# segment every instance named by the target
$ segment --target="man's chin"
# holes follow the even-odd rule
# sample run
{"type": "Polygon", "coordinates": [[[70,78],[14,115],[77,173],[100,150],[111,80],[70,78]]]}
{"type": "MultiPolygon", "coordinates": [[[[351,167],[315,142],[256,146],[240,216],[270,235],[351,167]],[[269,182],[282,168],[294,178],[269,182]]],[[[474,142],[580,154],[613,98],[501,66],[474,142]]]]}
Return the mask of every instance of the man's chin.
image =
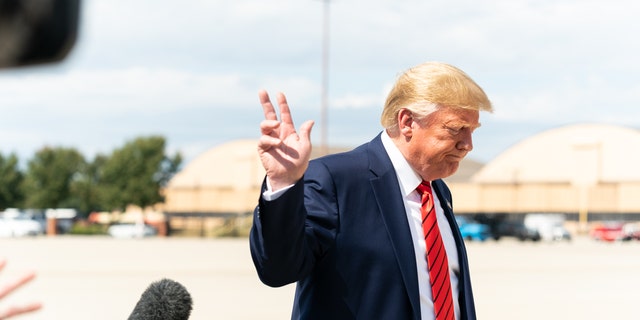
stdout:
{"type": "Polygon", "coordinates": [[[454,161],[450,162],[450,165],[448,169],[449,169],[445,177],[442,178],[445,178],[454,175],[457,171],[459,167],[459,161],[454,161]]]}
{"type": "Polygon", "coordinates": [[[448,163],[447,167],[440,171],[440,173],[437,178],[436,176],[434,179],[443,179],[451,176],[457,172],[459,166],[459,162],[458,161],[454,161],[452,162],[448,162],[448,163]]]}

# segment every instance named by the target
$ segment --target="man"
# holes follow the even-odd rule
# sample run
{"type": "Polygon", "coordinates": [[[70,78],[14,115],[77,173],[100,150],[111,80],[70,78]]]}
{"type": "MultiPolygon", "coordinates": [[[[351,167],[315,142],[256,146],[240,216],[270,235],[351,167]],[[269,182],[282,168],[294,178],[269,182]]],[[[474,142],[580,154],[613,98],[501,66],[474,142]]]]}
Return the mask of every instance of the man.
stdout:
{"type": "Polygon", "coordinates": [[[479,127],[479,110],[492,111],[491,103],[482,89],[464,72],[448,64],[429,62],[410,69],[401,75],[387,98],[381,121],[385,130],[372,140],[349,152],[331,155],[310,161],[310,134],[313,122],[308,120],[300,128],[300,135],[296,132],[285,96],[280,93],[277,98],[281,117],[280,121],[266,91],[258,93],[266,118],[260,125],[262,134],[258,149],[266,174],[262,194],[255,212],[250,241],[252,257],[260,279],[267,285],[280,286],[297,282],[292,319],[476,319],[466,251],[452,212],[450,191],[441,179],[453,174],[466,154],[472,149],[472,132],[479,127]],[[429,217],[438,217],[428,226],[421,222],[429,217]],[[439,264],[446,271],[438,273],[434,265],[439,264]],[[430,253],[439,257],[433,262],[430,253]]]}

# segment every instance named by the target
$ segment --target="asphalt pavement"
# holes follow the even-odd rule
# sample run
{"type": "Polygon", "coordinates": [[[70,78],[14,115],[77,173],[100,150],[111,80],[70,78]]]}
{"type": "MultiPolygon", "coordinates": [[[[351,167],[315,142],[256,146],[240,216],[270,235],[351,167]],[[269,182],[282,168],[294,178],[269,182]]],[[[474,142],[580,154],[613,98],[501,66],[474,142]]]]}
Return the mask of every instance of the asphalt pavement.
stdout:
{"type": "MultiPolygon", "coordinates": [[[[0,275],[0,286],[22,272],[34,269],[38,274],[36,280],[0,302],[0,310],[14,303],[41,301],[45,307],[39,312],[17,318],[22,320],[37,319],[84,319],[103,320],[126,319],[148,285],[163,278],[175,280],[187,287],[194,301],[191,320],[218,319],[289,319],[294,287],[270,288],[262,284],[257,277],[251,260],[247,239],[151,238],[143,239],[113,239],[108,237],[74,236],[41,237],[32,238],[0,238],[0,257],[8,258],[8,265],[0,275]]],[[[637,293],[640,286],[640,242],[602,243],[581,236],[568,243],[523,242],[508,240],[467,243],[479,319],[499,320],[504,319],[625,319],[638,318],[637,293]]]]}

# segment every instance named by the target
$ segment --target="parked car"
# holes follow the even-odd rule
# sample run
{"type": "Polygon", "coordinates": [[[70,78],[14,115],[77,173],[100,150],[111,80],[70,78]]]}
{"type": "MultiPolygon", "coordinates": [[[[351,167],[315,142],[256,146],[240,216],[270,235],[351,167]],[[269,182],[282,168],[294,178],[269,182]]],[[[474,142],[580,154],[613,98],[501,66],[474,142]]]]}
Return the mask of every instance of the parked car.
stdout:
{"type": "Polygon", "coordinates": [[[5,217],[0,218],[0,237],[12,237],[35,236],[44,234],[44,230],[42,225],[37,221],[31,219],[27,217],[18,216],[18,217],[7,218],[5,217]]]}
{"type": "Polygon", "coordinates": [[[147,224],[125,223],[121,224],[117,224],[111,225],[108,229],[108,234],[115,238],[140,238],[153,236],[157,235],[157,229],[154,227],[147,224]]]}
{"type": "Polygon", "coordinates": [[[624,228],[624,223],[620,222],[605,222],[601,223],[597,223],[592,226],[589,233],[591,238],[598,241],[605,241],[609,242],[620,241],[625,241],[630,240],[629,236],[625,233],[624,228]]]}
{"type": "Polygon", "coordinates": [[[496,241],[504,237],[514,237],[521,241],[531,240],[532,241],[541,241],[541,235],[537,230],[529,228],[522,222],[505,220],[495,226],[493,233],[493,237],[496,241]]]}
{"type": "Polygon", "coordinates": [[[77,218],[78,213],[76,209],[68,208],[58,208],[54,209],[50,208],[45,210],[44,213],[47,219],[56,219],[56,233],[61,234],[68,233],[72,228],[77,218]]]}
{"type": "Polygon", "coordinates": [[[476,241],[484,241],[492,236],[488,225],[482,224],[464,216],[456,216],[455,218],[462,236],[464,239],[476,241]]]}
{"type": "Polygon", "coordinates": [[[632,240],[640,240],[640,222],[628,222],[630,223],[625,223],[623,226],[624,237],[627,239],[632,240]]]}
{"type": "Polygon", "coordinates": [[[533,213],[525,215],[524,224],[527,228],[535,230],[540,234],[541,240],[550,241],[560,241],[562,240],[571,241],[571,235],[564,225],[565,221],[565,217],[563,214],[551,213],[533,213]]]}

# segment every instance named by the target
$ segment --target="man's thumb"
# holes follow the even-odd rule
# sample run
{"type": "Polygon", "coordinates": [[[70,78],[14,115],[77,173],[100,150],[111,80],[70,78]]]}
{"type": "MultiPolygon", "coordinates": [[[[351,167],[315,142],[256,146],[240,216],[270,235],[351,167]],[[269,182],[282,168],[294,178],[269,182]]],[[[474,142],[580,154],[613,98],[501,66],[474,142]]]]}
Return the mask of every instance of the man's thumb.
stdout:
{"type": "Polygon", "coordinates": [[[309,120],[305,122],[300,126],[300,136],[307,140],[308,141],[310,141],[310,137],[312,128],[314,124],[314,122],[313,120],[309,120]]]}

